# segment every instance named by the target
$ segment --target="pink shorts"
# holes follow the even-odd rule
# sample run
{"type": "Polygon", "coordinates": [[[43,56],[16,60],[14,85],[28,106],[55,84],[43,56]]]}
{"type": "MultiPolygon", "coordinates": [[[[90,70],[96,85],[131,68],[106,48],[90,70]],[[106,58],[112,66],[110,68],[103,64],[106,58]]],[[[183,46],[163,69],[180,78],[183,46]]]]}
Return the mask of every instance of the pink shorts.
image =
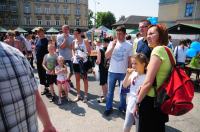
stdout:
{"type": "Polygon", "coordinates": [[[57,84],[67,84],[69,82],[67,80],[61,81],[57,80],[57,84]]]}
{"type": "Polygon", "coordinates": [[[67,80],[61,81],[57,80],[57,86],[58,84],[65,85],[66,85],[67,90],[69,93],[70,90],[70,86],[67,80]]]}

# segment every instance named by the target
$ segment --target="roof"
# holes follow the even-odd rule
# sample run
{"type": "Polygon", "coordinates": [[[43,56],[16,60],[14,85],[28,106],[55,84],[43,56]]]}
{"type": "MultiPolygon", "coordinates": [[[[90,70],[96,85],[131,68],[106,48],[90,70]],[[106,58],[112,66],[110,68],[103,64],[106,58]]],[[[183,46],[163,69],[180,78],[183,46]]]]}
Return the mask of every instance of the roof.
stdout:
{"type": "Polygon", "coordinates": [[[142,20],[144,20],[148,18],[148,16],[138,16],[132,15],[128,17],[123,20],[123,19],[120,20],[111,26],[115,27],[118,26],[123,25],[127,28],[133,28],[138,27],[138,23],[142,20]]]}
{"type": "Polygon", "coordinates": [[[169,28],[168,27],[168,32],[171,34],[200,34],[200,25],[198,24],[190,24],[184,23],[180,23],[178,24],[177,24],[169,28]]]}

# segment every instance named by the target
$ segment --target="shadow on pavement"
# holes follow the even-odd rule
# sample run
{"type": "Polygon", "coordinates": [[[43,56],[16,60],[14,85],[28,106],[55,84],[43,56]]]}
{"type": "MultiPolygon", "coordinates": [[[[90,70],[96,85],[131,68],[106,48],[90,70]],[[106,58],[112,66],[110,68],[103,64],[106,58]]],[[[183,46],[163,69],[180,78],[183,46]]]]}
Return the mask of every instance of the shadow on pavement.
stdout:
{"type": "Polygon", "coordinates": [[[109,120],[113,120],[113,118],[120,118],[125,119],[125,113],[122,113],[118,111],[117,107],[119,104],[119,102],[115,101],[113,101],[113,109],[114,107],[112,114],[108,116],[107,117],[103,115],[103,114],[105,110],[105,103],[98,103],[97,99],[98,98],[94,99],[90,101],[89,100],[87,104],[88,106],[88,107],[98,111],[102,116],[103,118],[109,121],[109,120]]]}
{"type": "Polygon", "coordinates": [[[192,81],[194,82],[195,92],[196,92],[200,93],[200,82],[196,80],[192,81]]]}
{"type": "Polygon", "coordinates": [[[79,106],[78,106],[76,102],[70,102],[72,101],[68,102],[63,102],[63,105],[59,105],[59,108],[64,110],[67,111],[71,111],[71,113],[72,113],[79,116],[85,116],[86,111],[85,110],[85,109],[79,106]]]}
{"type": "Polygon", "coordinates": [[[179,130],[177,130],[177,129],[170,126],[165,125],[167,126],[165,128],[166,132],[183,132],[179,130]]]}

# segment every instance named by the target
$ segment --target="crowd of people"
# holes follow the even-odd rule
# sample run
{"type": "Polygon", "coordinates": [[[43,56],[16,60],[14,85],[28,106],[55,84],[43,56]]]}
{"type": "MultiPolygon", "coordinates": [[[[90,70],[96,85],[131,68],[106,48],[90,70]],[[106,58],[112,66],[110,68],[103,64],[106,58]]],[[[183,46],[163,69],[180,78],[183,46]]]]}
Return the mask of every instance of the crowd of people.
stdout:
{"type": "MultiPolygon", "coordinates": [[[[88,93],[88,70],[92,68],[92,63],[89,57],[93,48],[89,40],[84,38],[81,29],[77,28],[74,30],[73,35],[70,35],[70,27],[67,25],[62,25],[62,32],[57,35],[47,39],[45,35],[45,31],[42,27],[38,27],[36,34],[31,33],[27,34],[23,37],[19,32],[9,31],[4,41],[6,43],[0,43],[1,66],[2,66],[0,77],[0,107],[1,112],[0,125],[0,131],[14,130],[22,130],[26,129],[31,131],[37,129],[37,126],[32,125],[32,122],[37,124],[34,111],[37,111],[46,131],[56,131],[50,120],[48,114],[39,94],[37,85],[35,81],[32,69],[37,68],[40,83],[43,88],[42,95],[50,95],[50,101],[57,103],[58,105],[62,104],[63,96],[68,101],[70,101],[68,94],[73,87],[77,92],[76,98],[72,101],[76,102],[82,100],[85,104],[89,100],[88,93]],[[19,118],[13,112],[12,117],[17,121],[15,123],[9,120],[9,110],[6,109],[7,105],[11,105],[13,111],[22,108],[19,106],[15,106],[19,101],[23,102],[23,110],[24,117],[19,118]],[[82,78],[84,86],[84,95],[82,96],[80,92],[80,82],[82,78]],[[75,75],[75,82],[72,83],[71,77],[75,75]],[[26,122],[25,126],[18,120],[22,120],[26,122]],[[58,100],[56,97],[55,90],[58,90],[58,100]],[[15,90],[21,94],[16,96],[15,90]],[[26,87],[30,88],[27,90],[23,89],[26,87]],[[30,103],[32,107],[27,107],[30,103]],[[55,89],[54,84],[58,85],[55,89]],[[11,97],[6,98],[7,94],[11,97]],[[23,54],[27,57],[25,60],[23,54]],[[29,100],[34,102],[33,104],[29,100]],[[29,67],[28,60],[30,64],[29,67]]],[[[188,46],[188,41],[182,39],[178,46],[174,47],[170,37],[165,26],[160,24],[153,25],[147,20],[143,20],[139,22],[139,32],[136,39],[133,41],[130,35],[126,35],[126,29],[122,26],[116,27],[116,38],[107,37],[95,40],[97,55],[95,62],[99,67],[100,78],[99,83],[102,89],[102,94],[98,100],[99,103],[106,103],[104,116],[110,116],[113,112],[113,98],[117,81],[119,85],[120,100],[118,110],[125,115],[125,119],[123,131],[130,132],[132,125],[135,124],[137,132],[145,132],[149,131],[156,132],[165,132],[165,124],[168,120],[168,115],[161,112],[161,110],[154,107],[155,93],[154,89],[158,89],[168,76],[172,68],[169,58],[164,47],[168,47],[173,54],[178,66],[185,67],[186,53],[188,46]]]]}

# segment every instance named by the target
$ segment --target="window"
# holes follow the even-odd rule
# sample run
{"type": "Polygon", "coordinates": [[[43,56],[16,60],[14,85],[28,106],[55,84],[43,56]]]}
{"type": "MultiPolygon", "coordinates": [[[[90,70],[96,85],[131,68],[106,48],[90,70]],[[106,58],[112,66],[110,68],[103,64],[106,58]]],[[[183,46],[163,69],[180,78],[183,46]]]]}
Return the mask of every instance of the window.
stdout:
{"type": "Polygon", "coordinates": [[[50,8],[46,8],[48,7],[44,8],[44,13],[49,14],[50,14],[50,8]]]}
{"type": "Polygon", "coordinates": [[[52,25],[51,24],[50,20],[46,20],[46,25],[48,26],[52,25]]]}
{"type": "Polygon", "coordinates": [[[35,11],[37,14],[42,13],[42,8],[41,7],[37,7],[36,6],[35,11]]]}
{"type": "Polygon", "coordinates": [[[13,25],[17,25],[17,19],[13,18],[12,20],[11,18],[11,24],[13,25]]]}
{"type": "Polygon", "coordinates": [[[42,25],[42,20],[40,19],[37,20],[37,25],[42,25]]]}
{"type": "Polygon", "coordinates": [[[80,0],[76,0],[76,4],[80,4],[80,0]]]}
{"type": "Polygon", "coordinates": [[[51,9],[51,14],[55,14],[56,13],[56,9],[54,8],[51,9]]]}
{"type": "Polygon", "coordinates": [[[58,6],[56,9],[56,14],[61,14],[61,10],[62,11],[58,6]]]}
{"type": "Polygon", "coordinates": [[[25,25],[30,25],[31,23],[31,19],[28,17],[26,17],[25,20],[25,25]]]}
{"type": "Polygon", "coordinates": [[[64,21],[65,26],[66,25],[68,25],[68,20],[66,18],[64,21]]]}
{"type": "Polygon", "coordinates": [[[1,3],[0,6],[0,11],[5,11],[6,9],[6,5],[5,5],[1,3]],[[1,6],[1,4],[2,4],[2,5],[1,6]]]}
{"type": "Polygon", "coordinates": [[[11,12],[17,12],[17,8],[16,5],[11,5],[10,8],[11,8],[11,12]]]}
{"type": "Polygon", "coordinates": [[[60,20],[56,20],[55,23],[55,25],[59,26],[60,24],[60,20]]]}
{"type": "Polygon", "coordinates": [[[64,8],[63,10],[63,14],[66,15],[68,14],[68,12],[67,8],[64,8]]]}
{"type": "Polygon", "coordinates": [[[189,17],[192,16],[193,10],[193,8],[194,4],[192,3],[186,3],[185,13],[185,17],[189,17]]]}
{"type": "Polygon", "coordinates": [[[76,19],[76,23],[75,24],[76,26],[80,26],[80,20],[78,19],[76,19]]]}
{"type": "Polygon", "coordinates": [[[64,0],[65,3],[69,2],[67,1],[69,0],[64,0]]]}
{"type": "Polygon", "coordinates": [[[76,15],[80,15],[80,8],[76,8],[76,15]]]}
{"type": "Polygon", "coordinates": [[[31,13],[31,11],[30,6],[24,6],[24,13],[31,13]]]}

